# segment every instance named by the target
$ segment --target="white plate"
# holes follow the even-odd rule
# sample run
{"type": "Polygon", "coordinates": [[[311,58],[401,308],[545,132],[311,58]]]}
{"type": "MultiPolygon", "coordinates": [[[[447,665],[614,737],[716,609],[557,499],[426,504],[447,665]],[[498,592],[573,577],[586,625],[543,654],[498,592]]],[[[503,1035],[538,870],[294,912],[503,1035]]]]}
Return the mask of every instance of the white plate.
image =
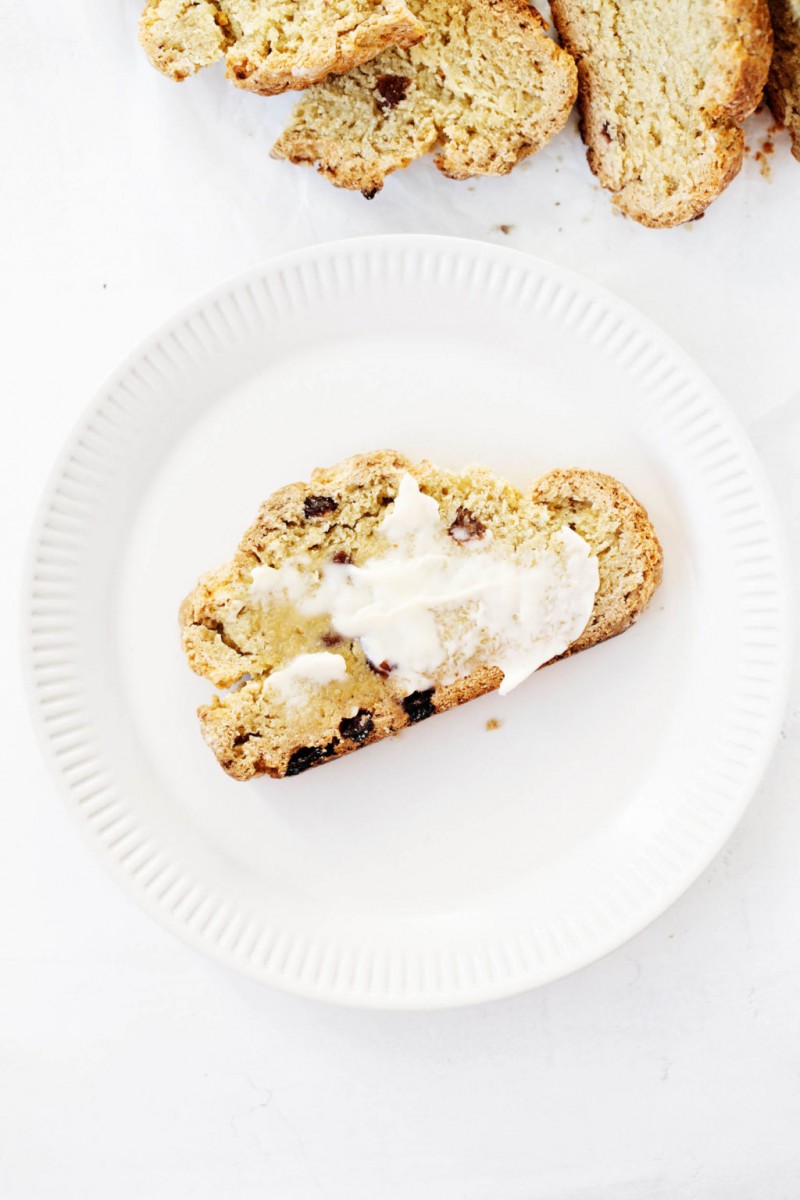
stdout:
{"type": "Polygon", "coordinates": [[[103,862],[148,911],[200,950],[265,982],[322,999],[373,1006],[430,1008],[496,997],[555,979],[619,945],[665,909],[717,853],[755,789],[776,737],[788,682],[788,617],[784,571],[773,509],[754,455],[735,420],[703,375],[654,327],[614,297],[559,267],[485,244],[417,236],[350,241],[293,254],[227,283],[170,322],[125,363],[93,402],[56,466],[34,535],[28,610],[31,690],[37,725],[67,804],[103,862]],[[294,779],[237,784],[224,776],[200,738],[194,710],[213,689],[188,671],[177,640],[176,607],[199,573],[227,558],[263,497],[276,487],[357,451],[384,445],[455,468],[478,460],[521,485],[556,465],[594,468],[617,475],[649,508],[665,552],[665,582],[639,624],[622,637],[536,675],[507,698],[486,697],[358,754],[294,779]]]}

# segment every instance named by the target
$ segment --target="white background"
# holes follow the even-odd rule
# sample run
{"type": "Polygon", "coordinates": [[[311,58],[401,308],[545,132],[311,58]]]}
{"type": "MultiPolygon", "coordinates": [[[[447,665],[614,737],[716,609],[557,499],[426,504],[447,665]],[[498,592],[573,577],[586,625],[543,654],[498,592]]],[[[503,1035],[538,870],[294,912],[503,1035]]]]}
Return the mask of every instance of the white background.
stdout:
{"type": "Polygon", "coordinates": [[[766,179],[754,155],[769,135],[767,114],[748,123],[749,156],[742,175],[702,221],[670,232],[646,231],[619,217],[588,171],[574,125],[508,179],[459,185],[440,178],[428,161],[392,178],[375,201],[336,191],[310,171],[270,161],[267,150],[292,102],[237,95],[215,69],[177,88],[153,72],[135,46],[136,0],[6,1],[0,72],[2,108],[2,322],[3,348],[2,593],[6,676],[2,698],[3,776],[0,841],[0,1197],[17,1198],[288,1198],[464,1200],[795,1200],[800,1191],[800,692],[798,675],[777,754],[750,810],[726,849],[689,893],[653,926],[617,953],[570,979],[508,1001],[460,1011],[402,1015],[340,1010],[269,992],[208,963],[155,926],[113,887],[72,830],[39,759],[21,702],[17,641],[20,564],[36,500],[61,441],[106,374],[153,326],[220,278],[284,250],[332,238],[378,232],[450,233],[502,242],[572,266],[641,307],[698,360],[737,411],[765,462],[783,509],[794,561],[800,548],[800,305],[800,169],[779,134],[766,179]]]}

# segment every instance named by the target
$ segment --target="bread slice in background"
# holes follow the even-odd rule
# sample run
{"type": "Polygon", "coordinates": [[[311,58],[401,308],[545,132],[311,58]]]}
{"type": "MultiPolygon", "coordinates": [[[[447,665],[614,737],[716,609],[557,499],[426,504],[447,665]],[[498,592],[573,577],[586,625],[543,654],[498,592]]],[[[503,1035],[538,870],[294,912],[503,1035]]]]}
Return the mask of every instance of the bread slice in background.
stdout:
{"type": "Polygon", "coordinates": [[[252,571],[262,565],[277,567],[299,555],[309,555],[323,566],[344,556],[358,566],[382,545],[378,531],[406,473],[411,474],[423,492],[436,499],[445,531],[455,522],[476,522],[501,545],[542,547],[566,525],[583,537],[598,560],[599,584],[589,620],[580,636],[566,649],[567,656],[619,634],[631,625],[646,607],[661,578],[662,552],[645,510],[620,483],[608,476],[581,470],[556,470],[540,478],[526,494],[479,468],[458,474],[412,462],[391,450],[356,456],[332,468],[314,471],[309,482],[292,484],[267,499],[229,564],[201,579],[181,608],[182,643],[191,669],[226,691],[198,710],[203,736],[228,774],[241,781],[263,773],[276,777],[294,774],[367,745],[424,718],[498,688],[504,673],[489,661],[453,682],[407,695],[384,669],[369,664],[360,643],[336,635],[327,616],[304,617],[276,602],[265,609],[252,594],[252,571]],[[297,710],[278,705],[265,683],[271,673],[303,654],[332,650],[347,661],[347,678],[315,692],[312,702],[297,710]]]}
{"type": "Polygon", "coordinates": [[[330,79],[305,95],[273,150],[274,156],[302,164],[316,164],[321,173],[338,187],[357,189],[371,197],[381,188],[387,175],[440,146],[435,164],[451,179],[507,174],[520,160],[538,150],[564,125],[575,100],[577,84],[574,62],[546,34],[544,20],[525,0],[409,0],[410,7],[428,31],[424,40],[410,49],[391,50],[349,74],[330,79]]]}
{"type": "Polygon", "coordinates": [[[581,125],[590,167],[622,211],[648,227],[670,227],[699,216],[739,172],[744,151],[743,121],[758,105],[767,76],[773,43],[767,0],[590,0],[552,0],[553,17],[563,43],[578,63],[581,125]]]}
{"type": "Polygon", "coordinates": [[[344,72],[375,57],[390,46],[409,46],[424,37],[424,28],[401,0],[338,0],[335,6],[325,0],[149,0],[140,20],[140,40],[153,66],[178,82],[225,56],[228,76],[238,87],[266,96],[306,88],[334,73],[344,72]]]}
{"type": "Polygon", "coordinates": [[[790,132],[793,154],[800,162],[800,0],[769,0],[774,32],[774,53],[766,90],[767,98],[775,117],[790,132]]]}

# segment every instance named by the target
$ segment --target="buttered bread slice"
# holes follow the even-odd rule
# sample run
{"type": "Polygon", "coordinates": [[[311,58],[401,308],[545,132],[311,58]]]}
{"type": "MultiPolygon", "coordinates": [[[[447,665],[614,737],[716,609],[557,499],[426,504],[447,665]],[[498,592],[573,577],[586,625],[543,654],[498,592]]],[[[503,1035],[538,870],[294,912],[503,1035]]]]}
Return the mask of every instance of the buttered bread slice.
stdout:
{"type": "Polygon", "coordinates": [[[510,691],[541,665],[621,633],[641,614],[661,579],[661,548],[643,507],[609,476],[576,470],[550,472],[524,493],[479,468],[457,474],[383,450],[355,457],[268,497],[229,564],[201,579],[180,610],[183,646],[192,669],[224,691],[198,710],[203,736],[226,771],[236,779],[293,775],[376,741],[408,725],[493,690],[510,691]]]}
{"type": "Polygon", "coordinates": [[[424,27],[401,0],[338,0],[334,5],[325,0],[149,0],[140,21],[140,40],[153,66],[178,82],[225,56],[228,77],[239,87],[265,96],[306,88],[334,73],[344,72],[374,58],[390,46],[410,47],[424,36],[424,27]]]}
{"type": "Polygon", "coordinates": [[[576,68],[571,58],[546,35],[544,19],[524,0],[409,0],[409,5],[428,31],[424,41],[410,49],[391,50],[355,71],[326,81],[305,95],[272,152],[295,163],[313,165],[336,186],[360,190],[370,198],[380,190],[387,175],[439,147],[435,164],[447,177],[459,180],[481,175],[505,175],[523,158],[537,151],[564,126],[577,94],[576,68]]]}
{"type": "Polygon", "coordinates": [[[650,227],[669,227],[699,216],[740,170],[744,149],[743,120],[759,103],[770,63],[772,36],[767,0],[627,0],[553,0],[551,7],[560,38],[578,62],[581,127],[590,167],[623,212],[650,227]]]}

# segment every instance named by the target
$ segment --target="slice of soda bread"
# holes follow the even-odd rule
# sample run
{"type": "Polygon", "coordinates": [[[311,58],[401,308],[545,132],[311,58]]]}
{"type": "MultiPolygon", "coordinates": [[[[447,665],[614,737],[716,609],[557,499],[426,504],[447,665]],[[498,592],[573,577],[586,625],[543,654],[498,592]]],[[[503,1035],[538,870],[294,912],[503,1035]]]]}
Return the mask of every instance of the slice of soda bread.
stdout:
{"type": "Polygon", "coordinates": [[[140,40],[153,66],[178,82],[225,56],[228,77],[241,88],[264,95],[304,89],[334,73],[345,72],[376,57],[390,46],[410,47],[424,36],[424,27],[401,0],[338,0],[334,5],[325,0],[149,0],[140,21],[140,40]]]}
{"type": "Polygon", "coordinates": [[[773,48],[767,0],[660,0],[657,4],[612,0],[552,0],[553,17],[563,42],[578,63],[582,134],[590,167],[623,212],[650,227],[669,227],[698,217],[740,170],[744,149],[743,120],[760,102],[773,48]]]}
{"type": "Polygon", "coordinates": [[[775,117],[790,132],[793,154],[800,162],[800,0],[769,0],[774,32],[774,53],[766,90],[767,98],[775,117]]]}
{"type": "Polygon", "coordinates": [[[546,35],[546,26],[538,11],[523,0],[409,0],[410,7],[428,31],[424,41],[408,50],[393,49],[355,71],[330,79],[305,95],[273,149],[273,155],[295,163],[313,165],[336,186],[359,190],[371,198],[380,190],[387,175],[440,146],[435,165],[449,178],[460,180],[477,175],[506,175],[520,160],[541,148],[566,122],[577,92],[576,68],[571,58],[546,35]]]}
{"type": "Polygon", "coordinates": [[[236,779],[293,775],[378,740],[410,724],[500,687],[506,691],[538,666],[622,633],[646,607],[661,578],[662,551],[645,511],[620,483],[605,475],[579,470],[556,470],[540,478],[526,494],[479,468],[457,474],[386,451],[356,456],[332,468],[313,471],[309,483],[295,483],[269,496],[229,564],[203,577],[183,603],[180,616],[183,646],[192,669],[224,691],[198,710],[203,736],[226,771],[236,779]]]}

